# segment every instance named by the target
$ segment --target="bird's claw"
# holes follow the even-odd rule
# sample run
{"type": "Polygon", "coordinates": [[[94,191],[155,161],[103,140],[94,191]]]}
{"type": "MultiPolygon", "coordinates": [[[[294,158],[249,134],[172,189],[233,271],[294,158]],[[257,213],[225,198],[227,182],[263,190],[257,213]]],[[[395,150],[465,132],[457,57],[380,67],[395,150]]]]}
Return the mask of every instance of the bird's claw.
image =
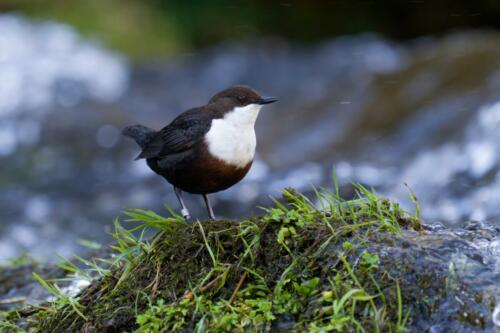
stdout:
{"type": "Polygon", "coordinates": [[[181,214],[186,221],[190,221],[191,218],[190,215],[189,211],[185,208],[184,208],[182,209],[181,210],[181,214]]]}

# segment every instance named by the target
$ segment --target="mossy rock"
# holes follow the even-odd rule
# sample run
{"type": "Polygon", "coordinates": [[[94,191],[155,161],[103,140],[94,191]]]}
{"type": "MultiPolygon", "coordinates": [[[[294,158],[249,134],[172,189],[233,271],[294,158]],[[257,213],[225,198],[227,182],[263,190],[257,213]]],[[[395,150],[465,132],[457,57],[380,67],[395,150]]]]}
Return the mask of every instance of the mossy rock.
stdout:
{"type": "MultiPolygon", "coordinates": [[[[318,193],[315,204],[302,195],[290,190],[284,192],[284,204],[276,203],[276,208],[266,209],[265,216],[239,221],[203,221],[188,225],[178,217],[164,218],[152,212],[137,210],[127,212],[130,221],[139,224],[134,231],[156,228],[161,230],[147,242],[116,222],[114,257],[108,260],[109,267],[100,269],[100,275],[76,297],[63,296],[46,305],[6,314],[2,325],[6,331],[19,329],[31,332],[250,332],[395,332],[435,330],[456,331],[486,330],[493,328],[489,316],[493,308],[493,298],[473,287],[453,265],[457,252],[452,250],[458,244],[464,256],[479,264],[480,260],[466,241],[453,234],[426,230],[418,219],[401,210],[397,204],[381,199],[359,186],[360,199],[345,202],[332,193],[318,193]]],[[[48,288],[54,288],[54,283],[46,282],[48,288]]]]}

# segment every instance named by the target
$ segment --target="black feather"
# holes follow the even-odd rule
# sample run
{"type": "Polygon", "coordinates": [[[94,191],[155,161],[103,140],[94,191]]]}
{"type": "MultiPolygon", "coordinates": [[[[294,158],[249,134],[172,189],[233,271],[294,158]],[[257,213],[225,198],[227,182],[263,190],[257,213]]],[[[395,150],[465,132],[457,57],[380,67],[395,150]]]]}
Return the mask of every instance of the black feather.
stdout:
{"type": "Polygon", "coordinates": [[[137,159],[146,158],[159,158],[178,153],[183,152],[191,148],[202,140],[210,128],[212,119],[209,113],[200,108],[194,108],[183,113],[173,120],[172,123],[156,133],[143,148],[143,150],[137,159]]]}
{"type": "Polygon", "coordinates": [[[150,128],[140,125],[134,125],[123,128],[122,135],[132,138],[143,150],[147,145],[154,137],[157,132],[150,128]]]}

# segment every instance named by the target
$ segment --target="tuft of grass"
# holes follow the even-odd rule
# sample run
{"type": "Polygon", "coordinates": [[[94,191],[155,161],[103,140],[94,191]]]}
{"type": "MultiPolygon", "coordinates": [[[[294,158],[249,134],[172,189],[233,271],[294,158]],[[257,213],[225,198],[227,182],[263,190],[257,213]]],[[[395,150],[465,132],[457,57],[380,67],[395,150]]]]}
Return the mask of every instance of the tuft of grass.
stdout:
{"type": "Polygon", "coordinates": [[[40,277],[37,273],[33,273],[34,278],[46,289],[54,296],[56,300],[53,304],[56,306],[46,308],[54,312],[59,311],[65,318],[75,314],[85,321],[87,318],[82,312],[82,307],[78,299],[70,296],[66,293],[61,290],[55,283],[51,283],[47,281],[40,277]]]}
{"type": "Polygon", "coordinates": [[[125,331],[148,332],[184,331],[207,332],[262,332],[272,330],[322,332],[405,332],[410,313],[407,299],[402,296],[399,281],[386,268],[390,263],[374,245],[383,236],[386,242],[394,242],[404,230],[414,230],[419,224],[418,219],[403,211],[398,204],[378,197],[374,192],[356,184],[357,198],[344,201],[337,192],[315,188],[315,198],[311,199],[292,189],[285,189],[281,201],[276,200],[273,207],[263,208],[264,216],[238,221],[199,221],[189,226],[177,214],[167,218],[153,212],[136,209],[125,212],[125,222],[115,221],[113,252],[111,258],[91,261],[76,258],[89,269],[83,271],[64,257],[59,265],[73,275],[91,280],[92,284],[75,297],[70,297],[53,282],[48,282],[35,275],[36,279],[55,296],[55,300],[36,309],[29,317],[29,332],[52,332],[125,331]],[[146,236],[156,230],[154,237],[146,236]]]}
{"type": "Polygon", "coordinates": [[[25,333],[26,331],[15,324],[7,320],[2,319],[3,317],[1,311],[0,314],[0,331],[3,332],[21,333],[25,333]]]}

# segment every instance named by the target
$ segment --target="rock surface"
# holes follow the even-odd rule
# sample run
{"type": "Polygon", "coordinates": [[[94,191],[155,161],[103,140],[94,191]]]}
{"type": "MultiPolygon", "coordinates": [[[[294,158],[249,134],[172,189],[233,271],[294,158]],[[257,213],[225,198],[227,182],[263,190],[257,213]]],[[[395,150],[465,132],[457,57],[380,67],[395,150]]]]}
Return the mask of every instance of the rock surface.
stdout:
{"type": "Polygon", "coordinates": [[[9,324],[27,325],[35,332],[118,332],[135,330],[139,332],[158,331],[191,331],[202,326],[213,331],[300,331],[331,330],[354,331],[359,325],[369,332],[407,329],[420,332],[495,332],[493,314],[500,295],[498,283],[500,275],[489,244],[499,242],[500,230],[485,224],[471,221],[466,228],[453,230],[439,225],[427,226],[401,210],[397,204],[371,196],[351,202],[341,202],[328,194],[318,198],[326,210],[320,210],[306,198],[292,191],[286,191],[283,198],[288,204],[269,209],[263,217],[240,221],[197,222],[190,226],[175,218],[163,218],[151,212],[135,210],[128,213],[129,218],[144,227],[157,227],[162,231],[146,243],[128,238],[130,234],[119,228],[115,234],[118,244],[113,266],[76,296],[78,312],[60,299],[48,307],[33,307],[6,315],[9,324]]]}

